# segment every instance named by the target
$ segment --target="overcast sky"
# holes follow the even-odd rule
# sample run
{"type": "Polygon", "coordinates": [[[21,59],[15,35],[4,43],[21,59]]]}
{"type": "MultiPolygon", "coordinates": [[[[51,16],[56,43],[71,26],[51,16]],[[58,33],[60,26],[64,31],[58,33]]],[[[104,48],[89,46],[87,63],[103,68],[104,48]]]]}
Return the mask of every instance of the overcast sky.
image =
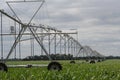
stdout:
{"type": "Polygon", "coordinates": [[[46,0],[49,12],[50,12],[51,19],[55,22],[59,24],[59,26],[61,26],[65,27],[69,29],[71,28],[75,28],[78,29],[79,33],[79,42],[83,45],[88,45],[93,49],[97,50],[99,52],[104,55],[119,55],[120,57],[120,36],[119,38],[120,32],[120,9],[119,11],[120,4],[120,0],[46,0]]]}
{"type": "MultiPolygon", "coordinates": [[[[42,10],[44,10],[48,13],[43,13],[48,16],[46,17],[44,17],[44,21],[48,21],[48,24],[53,26],[59,29],[77,29],[79,33],[78,35],[79,41],[82,45],[86,45],[90,46],[93,50],[96,50],[102,54],[107,56],[112,55],[116,56],[119,55],[120,57],[120,35],[119,37],[120,31],[120,9],[119,11],[120,5],[120,0],[46,0],[46,2],[44,5],[45,8],[42,10]]],[[[1,4],[0,8],[6,8],[6,6],[2,3],[6,1],[4,0],[1,0],[0,2],[1,4]]],[[[29,12],[30,14],[30,9],[29,12]]],[[[6,0],[7,1],[9,0],[6,0]]]]}

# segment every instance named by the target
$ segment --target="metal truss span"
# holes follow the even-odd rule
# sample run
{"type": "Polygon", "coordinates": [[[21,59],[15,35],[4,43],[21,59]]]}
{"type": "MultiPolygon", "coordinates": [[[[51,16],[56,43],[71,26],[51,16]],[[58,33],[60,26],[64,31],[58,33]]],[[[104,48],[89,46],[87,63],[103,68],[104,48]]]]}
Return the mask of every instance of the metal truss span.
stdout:
{"type": "MultiPolygon", "coordinates": [[[[52,60],[52,57],[51,59],[50,54],[70,54],[74,56],[74,57],[78,57],[82,55],[83,54],[84,56],[88,56],[103,57],[101,54],[96,51],[93,51],[90,47],[86,46],[82,46],[77,39],[74,39],[76,38],[71,35],[75,35],[78,33],[76,32],[62,32],[62,30],[59,30],[55,28],[49,26],[43,25],[41,24],[37,26],[29,24],[30,23],[26,24],[25,24],[11,16],[2,10],[0,10],[1,16],[1,34],[0,32],[1,37],[1,46],[4,46],[2,43],[3,43],[2,37],[7,36],[12,36],[10,35],[14,36],[15,35],[16,37],[13,44],[12,45],[8,53],[6,59],[5,57],[4,61],[7,61],[12,53],[13,53],[13,50],[15,50],[17,45],[18,45],[21,45],[18,43],[21,43],[25,41],[31,41],[31,55],[33,56],[35,55],[35,51],[34,51],[36,47],[35,48],[34,42],[36,41],[39,46],[41,50],[41,54],[40,55],[46,54],[45,55],[50,59],[48,60],[52,60]],[[12,20],[18,25],[19,25],[20,29],[15,33],[2,33],[2,28],[4,28],[2,22],[3,24],[3,19],[2,21],[3,15],[12,20]],[[28,37],[24,39],[21,38],[25,36],[30,36],[32,37],[28,37]]],[[[20,52],[22,51],[20,47],[20,46],[19,47],[19,55],[18,59],[19,58],[21,57],[21,53],[20,52]]],[[[1,60],[3,60],[3,52],[2,50],[4,49],[1,49],[1,60]]],[[[15,55],[14,59],[15,58],[17,57],[15,53],[15,55]]],[[[0,47],[2,48],[4,47],[0,47]]]]}

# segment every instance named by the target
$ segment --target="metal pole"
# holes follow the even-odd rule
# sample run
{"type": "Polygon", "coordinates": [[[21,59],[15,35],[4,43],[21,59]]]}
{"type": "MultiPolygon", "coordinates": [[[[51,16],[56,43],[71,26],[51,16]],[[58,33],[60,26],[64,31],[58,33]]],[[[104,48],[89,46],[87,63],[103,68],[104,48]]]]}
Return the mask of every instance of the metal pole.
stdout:
{"type": "Polygon", "coordinates": [[[43,50],[49,59],[50,60],[52,61],[52,59],[49,55],[45,47],[43,46],[45,45],[42,45],[40,38],[39,38],[37,33],[29,27],[28,27],[34,37],[43,50]]]}
{"type": "MultiPolygon", "coordinates": [[[[56,56],[56,35],[55,33],[55,35],[54,46],[54,52],[56,56]]],[[[56,59],[56,58],[55,56],[55,61],[56,59]]],[[[56,33],[56,31],[54,32],[56,33]]]]}
{"type": "Polygon", "coordinates": [[[73,55],[73,48],[72,43],[73,45],[72,39],[71,42],[71,55],[73,55]]]}
{"type": "Polygon", "coordinates": [[[22,26],[22,27],[17,37],[16,38],[16,39],[11,48],[5,60],[5,63],[13,51],[13,48],[14,50],[19,40],[22,36],[22,35],[26,29],[28,27],[26,26],[22,26]]]}
{"type": "MultiPolygon", "coordinates": [[[[33,58],[34,56],[34,39],[31,39],[31,52],[33,58]]],[[[31,36],[32,38],[32,35],[31,36]]]]}
{"type": "Polygon", "coordinates": [[[66,54],[66,43],[67,45],[66,40],[66,35],[64,41],[65,45],[64,50],[64,54],[66,54]]]}
{"type": "Polygon", "coordinates": [[[79,40],[78,37],[78,30],[76,35],[77,41],[79,40]]]}
{"type": "MultiPolygon", "coordinates": [[[[32,39],[30,40],[30,44],[31,48],[30,46],[31,50],[31,56],[33,59],[33,48],[32,39]]],[[[32,38],[32,35],[30,35],[30,38],[32,38]]]]}
{"type": "Polygon", "coordinates": [[[77,43],[76,44],[76,57],[78,57],[80,56],[77,56],[78,48],[79,47],[77,43]]]}
{"type": "MultiPolygon", "coordinates": [[[[20,36],[19,39],[19,59],[21,59],[21,47],[20,36]]],[[[20,31],[20,23],[19,25],[19,33],[20,31]]]]}
{"type": "Polygon", "coordinates": [[[33,42],[33,57],[34,55],[34,39],[32,40],[33,42]]]}
{"type": "MultiPolygon", "coordinates": [[[[43,46],[43,34],[41,37],[41,43],[43,46]]],[[[41,55],[43,55],[43,50],[41,46],[41,55]]],[[[41,27],[41,32],[43,32],[43,29],[41,27]]]]}
{"type": "MultiPolygon", "coordinates": [[[[50,39],[50,35],[49,33],[48,39],[49,51],[49,56],[51,52],[51,44],[50,39]]],[[[50,30],[49,31],[50,33],[50,30]]]]}
{"type": "Polygon", "coordinates": [[[61,35],[60,37],[60,55],[61,53],[61,35]]]}
{"type": "MultiPolygon", "coordinates": [[[[15,60],[16,58],[16,48],[15,46],[14,58],[15,60]]],[[[14,21],[15,33],[16,34],[16,22],[14,21]]],[[[14,36],[16,42],[16,35],[14,36]]]]}
{"type": "MultiPolygon", "coordinates": [[[[68,40],[68,54],[70,54],[69,49],[70,47],[69,47],[70,44],[69,44],[69,40],[68,40]]],[[[68,38],[69,39],[69,38],[68,38]]]]}
{"type": "Polygon", "coordinates": [[[3,62],[3,37],[2,32],[3,34],[2,29],[2,12],[1,14],[1,59],[3,62]]]}
{"type": "Polygon", "coordinates": [[[76,55],[78,51],[78,44],[76,42],[76,55]]]}
{"type": "Polygon", "coordinates": [[[73,40],[73,55],[74,57],[75,49],[75,42],[73,40]]]}

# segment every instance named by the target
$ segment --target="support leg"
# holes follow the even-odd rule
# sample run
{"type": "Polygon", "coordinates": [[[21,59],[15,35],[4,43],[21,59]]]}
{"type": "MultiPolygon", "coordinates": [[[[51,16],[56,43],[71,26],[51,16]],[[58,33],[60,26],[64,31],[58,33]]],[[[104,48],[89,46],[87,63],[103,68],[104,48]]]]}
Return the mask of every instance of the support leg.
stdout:
{"type": "Polygon", "coordinates": [[[24,26],[23,26],[20,31],[14,43],[13,44],[13,45],[10,50],[5,60],[5,63],[15,48],[17,44],[22,36],[22,35],[26,29],[28,27],[24,26]]]}

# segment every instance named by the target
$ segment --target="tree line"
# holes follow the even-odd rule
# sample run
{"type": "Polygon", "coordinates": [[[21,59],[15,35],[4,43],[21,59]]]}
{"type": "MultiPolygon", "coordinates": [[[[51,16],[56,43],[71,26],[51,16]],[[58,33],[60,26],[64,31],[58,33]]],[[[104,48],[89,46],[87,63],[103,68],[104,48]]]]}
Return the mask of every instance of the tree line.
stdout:
{"type": "MultiPolygon", "coordinates": [[[[73,59],[73,55],[69,54],[50,54],[50,57],[54,60],[69,60],[73,59]]],[[[36,55],[34,56],[28,56],[23,59],[24,60],[49,60],[49,58],[45,55],[39,55],[41,56],[36,55]]]]}
{"type": "MultiPolygon", "coordinates": [[[[53,60],[75,60],[73,59],[78,60],[92,59],[120,59],[120,56],[108,56],[102,57],[98,57],[92,56],[94,57],[89,56],[85,57],[73,57],[73,55],[69,54],[50,54],[50,56],[52,59],[53,60]]],[[[38,55],[40,56],[36,55],[34,56],[28,56],[22,59],[23,60],[49,60],[49,58],[45,55],[38,55]]]]}

